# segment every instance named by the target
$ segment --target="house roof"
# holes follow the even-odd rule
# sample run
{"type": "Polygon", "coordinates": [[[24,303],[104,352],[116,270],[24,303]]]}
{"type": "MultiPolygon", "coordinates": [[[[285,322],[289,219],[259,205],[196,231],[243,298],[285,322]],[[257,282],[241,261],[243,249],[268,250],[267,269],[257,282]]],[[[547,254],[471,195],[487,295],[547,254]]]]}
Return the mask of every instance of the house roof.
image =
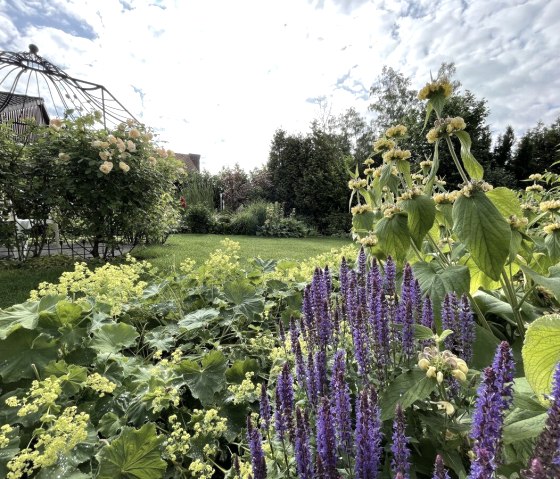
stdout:
{"type": "Polygon", "coordinates": [[[175,153],[175,157],[183,162],[188,171],[200,171],[200,156],[202,155],[189,153],[188,154],[180,153],[175,153]]]}
{"type": "MultiPolygon", "coordinates": [[[[32,110],[39,111],[41,117],[44,123],[48,124],[50,120],[42,98],[6,92],[0,92],[0,114],[6,118],[15,120],[19,119],[18,111],[21,111],[21,115],[28,115],[32,110]]],[[[35,118],[39,121],[39,116],[35,118]]]]}

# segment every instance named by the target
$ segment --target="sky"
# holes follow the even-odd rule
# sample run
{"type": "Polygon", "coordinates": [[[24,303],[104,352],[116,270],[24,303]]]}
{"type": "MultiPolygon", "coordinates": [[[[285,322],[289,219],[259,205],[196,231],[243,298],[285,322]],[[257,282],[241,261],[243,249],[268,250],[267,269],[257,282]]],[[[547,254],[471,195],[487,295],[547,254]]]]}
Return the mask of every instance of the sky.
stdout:
{"type": "Polygon", "coordinates": [[[38,46],[40,55],[73,77],[104,85],[137,119],[156,130],[160,142],[176,152],[201,154],[201,167],[213,173],[237,163],[247,171],[266,164],[274,132],[280,128],[292,134],[308,132],[311,121],[324,113],[320,104],[335,116],[351,107],[368,117],[369,91],[385,64],[412,78],[413,86],[421,88],[444,62],[454,62],[463,87],[488,100],[489,122],[495,137],[510,123],[519,136],[542,120],[547,125],[560,116],[560,0],[133,0],[0,0],[0,51],[27,51],[30,42],[38,46]]]}

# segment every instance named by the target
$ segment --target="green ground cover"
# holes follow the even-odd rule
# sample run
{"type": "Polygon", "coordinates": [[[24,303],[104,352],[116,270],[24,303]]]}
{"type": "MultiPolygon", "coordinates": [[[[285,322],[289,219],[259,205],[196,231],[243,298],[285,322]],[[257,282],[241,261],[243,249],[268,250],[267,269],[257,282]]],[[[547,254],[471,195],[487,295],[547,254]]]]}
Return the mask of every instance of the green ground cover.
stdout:
{"type": "MultiPolygon", "coordinates": [[[[350,244],[350,239],[326,238],[266,238],[243,236],[230,236],[230,238],[240,243],[241,249],[239,253],[242,262],[258,256],[264,259],[282,259],[303,260],[330,250],[334,248],[339,248],[350,244]]],[[[220,247],[219,242],[225,237],[218,235],[174,235],[163,245],[136,248],[133,252],[134,257],[148,261],[160,269],[165,270],[179,264],[188,257],[199,263],[205,260],[212,251],[220,247]]],[[[0,268],[0,308],[23,302],[27,299],[29,291],[36,288],[41,281],[56,282],[61,273],[72,269],[72,265],[54,262],[39,267],[37,262],[18,268],[0,268]]]]}

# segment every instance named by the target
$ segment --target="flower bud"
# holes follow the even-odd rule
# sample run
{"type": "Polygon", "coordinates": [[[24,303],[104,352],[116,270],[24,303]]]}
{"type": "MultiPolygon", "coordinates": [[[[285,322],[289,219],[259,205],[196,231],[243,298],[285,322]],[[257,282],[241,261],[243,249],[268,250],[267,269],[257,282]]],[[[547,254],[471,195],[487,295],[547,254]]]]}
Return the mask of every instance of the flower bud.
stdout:
{"type": "Polygon", "coordinates": [[[437,403],[438,405],[438,409],[445,409],[446,414],[449,416],[453,415],[455,411],[455,410],[454,406],[450,403],[446,401],[441,401],[437,403]]]}
{"type": "Polygon", "coordinates": [[[457,369],[458,369],[464,373],[466,375],[468,372],[468,367],[465,361],[458,359],[457,362],[457,369]]]}
{"type": "Polygon", "coordinates": [[[427,377],[432,378],[436,376],[436,368],[432,366],[430,366],[427,371],[426,374],[427,377]]]}
{"type": "Polygon", "coordinates": [[[438,384],[441,384],[443,381],[444,377],[442,372],[440,371],[438,371],[436,377],[438,384]]]}
{"type": "Polygon", "coordinates": [[[466,376],[464,372],[458,369],[456,369],[451,372],[451,373],[453,377],[462,382],[465,382],[466,380],[466,376]]]}
{"type": "Polygon", "coordinates": [[[418,367],[423,370],[428,370],[428,369],[430,366],[430,361],[425,358],[421,358],[418,363],[418,367]]]}

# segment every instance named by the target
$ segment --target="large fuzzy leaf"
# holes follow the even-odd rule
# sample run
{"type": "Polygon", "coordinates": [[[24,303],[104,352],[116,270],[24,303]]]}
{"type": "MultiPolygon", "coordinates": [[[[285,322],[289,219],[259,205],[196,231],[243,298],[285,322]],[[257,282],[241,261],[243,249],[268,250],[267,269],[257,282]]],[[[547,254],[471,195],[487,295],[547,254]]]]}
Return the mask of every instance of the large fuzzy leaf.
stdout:
{"type": "Polygon", "coordinates": [[[163,477],[167,465],[161,458],[160,446],[164,440],[164,436],[157,436],[155,424],[147,423],[138,430],[131,428],[124,428],[120,436],[109,445],[104,447],[100,452],[98,456],[100,467],[97,479],[155,479],[163,477]]]}
{"type": "Polygon", "coordinates": [[[416,246],[420,247],[425,236],[432,227],[435,219],[436,211],[434,199],[426,195],[420,195],[401,202],[403,209],[408,213],[408,229],[416,246]]]}
{"type": "Polygon", "coordinates": [[[540,399],[544,401],[544,394],[550,394],[552,387],[552,377],[557,364],[560,362],[560,315],[556,314],[550,314],[542,317],[531,323],[527,330],[523,347],[522,352],[526,378],[535,393],[540,399]]]}
{"type": "Polygon", "coordinates": [[[473,191],[470,196],[462,196],[457,199],[453,207],[453,218],[454,230],[458,237],[467,247],[475,262],[486,275],[495,280],[499,280],[504,265],[509,255],[511,236],[511,228],[498,210],[482,191],[473,191]]]}

